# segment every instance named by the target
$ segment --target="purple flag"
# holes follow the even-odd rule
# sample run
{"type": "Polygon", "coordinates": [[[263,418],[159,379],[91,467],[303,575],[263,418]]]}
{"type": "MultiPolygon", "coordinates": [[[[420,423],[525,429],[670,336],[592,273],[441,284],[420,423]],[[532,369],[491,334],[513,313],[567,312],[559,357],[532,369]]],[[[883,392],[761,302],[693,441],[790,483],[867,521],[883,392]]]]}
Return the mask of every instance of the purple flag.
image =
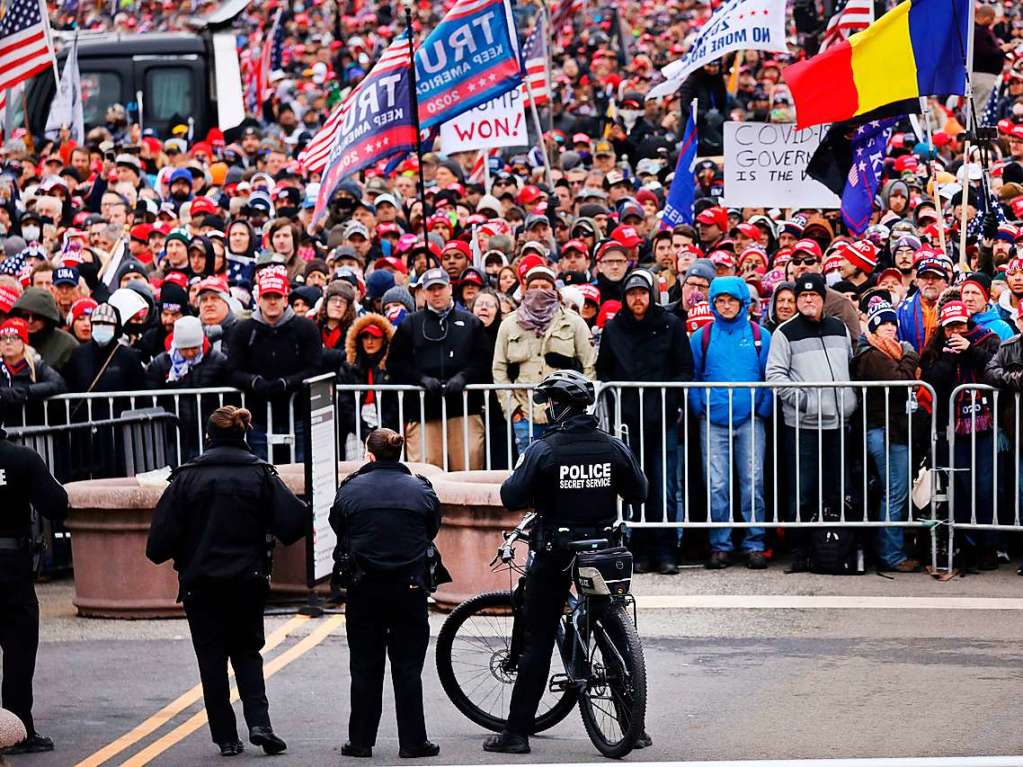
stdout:
{"type": "Polygon", "coordinates": [[[900,118],[887,118],[866,123],[858,128],[852,138],[852,153],[853,161],[841,199],[841,210],[843,219],[851,232],[857,236],[861,235],[869,225],[874,200],[883,170],[886,147],[894,126],[900,118]]]}

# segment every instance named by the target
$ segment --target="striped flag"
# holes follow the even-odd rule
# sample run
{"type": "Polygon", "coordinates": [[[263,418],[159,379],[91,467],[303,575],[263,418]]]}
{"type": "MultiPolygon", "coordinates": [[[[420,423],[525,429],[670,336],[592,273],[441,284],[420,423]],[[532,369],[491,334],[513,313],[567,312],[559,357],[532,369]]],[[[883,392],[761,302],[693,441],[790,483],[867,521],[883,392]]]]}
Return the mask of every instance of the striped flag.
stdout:
{"type": "Polygon", "coordinates": [[[263,46],[257,71],[256,92],[258,96],[260,105],[266,101],[272,94],[272,90],[270,86],[270,73],[276,69],[280,69],[282,65],[283,41],[284,28],[282,22],[283,8],[279,8],[276,13],[268,37],[270,44],[263,46]]]}
{"type": "Polygon", "coordinates": [[[874,5],[873,0],[839,0],[824,32],[820,48],[822,52],[852,34],[867,28],[874,20],[874,5]]]}
{"type": "Polygon", "coordinates": [[[346,107],[348,99],[346,98],[334,108],[323,125],[299,155],[298,160],[307,171],[313,173],[320,173],[325,166],[339,124],[346,107]]]}
{"type": "Polygon", "coordinates": [[[6,10],[0,17],[0,90],[6,90],[53,66],[55,58],[48,36],[48,21],[41,9],[40,0],[8,0],[0,5],[0,10],[6,10]]]}
{"type": "Polygon", "coordinates": [[[538,108],[550,102],[550,86],[548,78],[546,39],[544,32],[544,21],[542,15],[537,15],[536,25],[525,41],[522,50],[522,64],[524,79],[521,89],[525,106],[530,106],[530,91],[538,108]]]}
{"type": "Polygon", "coordinates": [[[564,25],[571,22],[574,16],[582,12],[584,5],[584,0],[557,0],[551,7],[550,15],[552,25],[555,29],[559,29],[564,25]]]}

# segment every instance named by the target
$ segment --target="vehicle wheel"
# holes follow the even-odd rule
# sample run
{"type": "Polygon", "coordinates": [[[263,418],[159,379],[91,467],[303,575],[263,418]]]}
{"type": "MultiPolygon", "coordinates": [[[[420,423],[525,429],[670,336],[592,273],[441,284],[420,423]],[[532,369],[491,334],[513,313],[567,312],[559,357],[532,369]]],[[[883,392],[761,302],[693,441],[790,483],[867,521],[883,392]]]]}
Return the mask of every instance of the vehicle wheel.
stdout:
{"type": "MultiPolygon", "coordinates": [[[[511,592],[491,592],[478,595],[458,605],[445,620],[437,639],[436,657],[438,673],[443,689],[459,711],[476,724],[495,732],[501,732],[506,726],[511,694],[518,671],[507,664],[514,622],[511,592]]],[[[576,690],[555,693],[548,690],[541,699],[531,735],[549,729],[568,716],[576,702],[576,690]]],[[[556,646],[553,652],[552,668],[561,669],[560,655],[556,646]]]]}
{"type": "Polygon", "coordinates": [[[644,732],[647,694],[645,663],[642,648],[636,628],[623,605],[612,605],[594,622],[591,639],[590,680],[579,698],[580,711],[587,734],[600,753],[608,758],[621,758],[631,752],[637,739],[644,732]]]}

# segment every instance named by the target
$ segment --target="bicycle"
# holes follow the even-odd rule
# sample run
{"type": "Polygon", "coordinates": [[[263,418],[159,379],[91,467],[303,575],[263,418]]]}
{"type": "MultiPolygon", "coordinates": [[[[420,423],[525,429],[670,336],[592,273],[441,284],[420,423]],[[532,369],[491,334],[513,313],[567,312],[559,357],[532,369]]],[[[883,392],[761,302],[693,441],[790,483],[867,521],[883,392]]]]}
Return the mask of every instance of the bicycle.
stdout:
{"type": "MultiPolygon", "coordinates": [[[[647,694],[645,661],[635,622],[635,601],[629,592],[632,573],[632,554],[612,541],[621,539],[621,527],[606,528],[607,537],[565,542],[576,555],[573,560],[574,594],[570,594],[558,629],[554,658],[560,661],[565,673],[552,674],[530,734],[542,732],[561,722],[577,703],[587,734],[602,756],[619,759],[632,751],[638,737],[644,732],[647,694]]],[[[513,590],[480,594],[458,605],[445,621],[437,640],[437,668],[444,691],[459,711],[479,726],[499,733],[506,727],[509,696],[516,677],[523,637],[524,575],[526,568],[515,561],[515,543],[529,540],[529,529],[537,515],[529,514],[508,534],[491,564],[521,577],[513,590]]]]}

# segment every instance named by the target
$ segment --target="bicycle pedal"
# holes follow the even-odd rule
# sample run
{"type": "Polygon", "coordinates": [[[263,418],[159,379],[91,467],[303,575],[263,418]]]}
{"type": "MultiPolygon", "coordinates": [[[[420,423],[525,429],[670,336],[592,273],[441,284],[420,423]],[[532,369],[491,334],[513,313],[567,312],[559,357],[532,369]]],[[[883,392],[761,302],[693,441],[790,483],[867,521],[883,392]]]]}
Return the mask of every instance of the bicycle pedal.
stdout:
{"type": "Polygon", "coordinates": [[[568,676],[567,674],[558,674],[552,676],[549,682],[549,691],[555,693],[560,693],[573,688],[575,686],[573,682],[568,676]]]}

